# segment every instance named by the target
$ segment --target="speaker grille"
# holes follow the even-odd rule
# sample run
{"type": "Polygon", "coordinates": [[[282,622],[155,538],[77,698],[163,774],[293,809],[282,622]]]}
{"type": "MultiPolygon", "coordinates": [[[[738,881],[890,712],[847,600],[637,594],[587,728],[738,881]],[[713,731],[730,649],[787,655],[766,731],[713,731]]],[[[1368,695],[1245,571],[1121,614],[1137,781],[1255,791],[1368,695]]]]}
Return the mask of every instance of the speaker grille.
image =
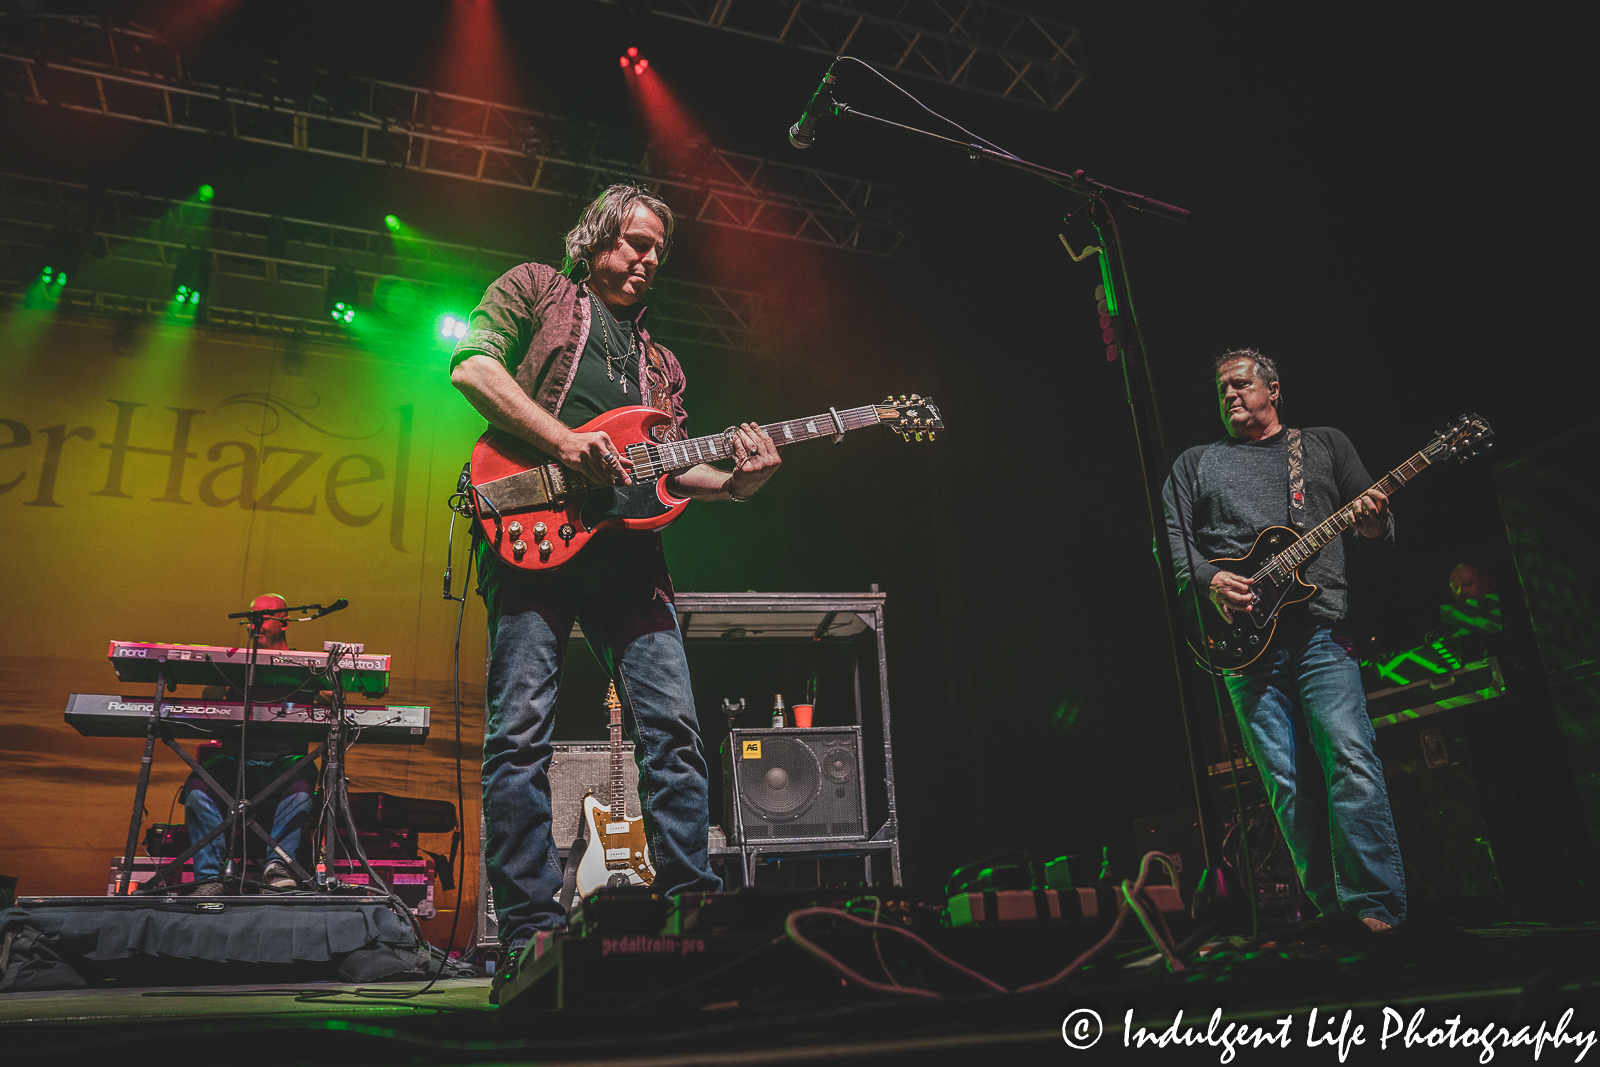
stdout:
{"type": "MultiPolygon", "coordinates": [[[[610,803],[610,742],[562,742],[553,745],[554,751],[549,771],[552,806],[552,835],[558,848],[566,848],[575,840],[582,827],[582,799],[591,790],[602,803],[610,803]]],[[[629,754],[625,756],[624,769],[626,814],[631,817],[639,816],[638,787],[638,768],[629,754]]]]}
{"type": "Polygon", "coordinates": [[[746,840],[766,842],[808,839],[865,837],[866,825],[862,793],[859,731],[855,728],[780,729],[776,730],[733,730],[724,753],[726,824],[731,838],[736,837],[741,821],[746,840]],[[759,757],[753,756],[753,743],[759,743],[759,757]]]}
{"type": "Polygon", "coordinates": [[[765,743],[761,761],[745,761],[745,796],[748,804],[770,820],[796,819],[809,810],[817,798],[821,787],[822,769],[815,752],[793,737],[776,737],[765,743]]]}

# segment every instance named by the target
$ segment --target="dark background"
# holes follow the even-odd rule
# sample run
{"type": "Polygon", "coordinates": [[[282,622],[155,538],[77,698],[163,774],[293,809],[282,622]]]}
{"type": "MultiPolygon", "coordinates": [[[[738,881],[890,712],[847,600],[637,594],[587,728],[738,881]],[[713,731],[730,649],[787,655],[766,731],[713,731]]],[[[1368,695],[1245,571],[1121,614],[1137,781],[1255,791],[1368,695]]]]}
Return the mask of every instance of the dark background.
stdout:
{"type": "MultiPolygon", "coordinates": [[[[909,447],[885,432],[791,450],[779,479],[747,506],[696,507],[666,536],[679,590],[886,591],[897,772],[908,881],[938,882],[953,866],[1005,848],[1089,855],[1108,845],[1122,873],[1132,865],[1132,820],[1192,803],[1131,421],[1118,365],[1106,363],[1094,310],[1095,262],[1071,263],[1056,237],[1089,244],[1087,224],[1061,222],[1080,202],[1039,180],[849,121],[824,121],[811,151],[796,153],[784,140],[828,59],[595,3],[502,4],[517,103],[642,133],[614,57],[634,44],[719,147],[894,184],[904,245],[888,260],[683,224],[667,273],[759,292],[768,298],[761,354],[681,347],[693,432],[868,402],[888,392],[932,394],[950,429],[936,444],[909,447]]],[[[1290,425],[1337,425],[1349,434],[1375,477],[1405,459],[1451,416],[1476,410],[1493,422],[1504,461],[1589,418],[1590,188],[1578,160],[1594,129],[1578,16],[1477,19],[1446,9],[1050,4],[1037,9],[1083,26],[1092,77],[1058,114],[901,79],[925,103],[1011,151],[1192,209],[1186,226],[1126,211],[1119,216],[1172,453],[1220,435],[1209,376],[1212,357],[1228,347],[1255,346],[1278,360],[1290,425]]],[[[555,259],[575,205],[553,198],[47,111],[4,101],[5,169],[181,198],[208,180],[226,205],[371,228],[391,210],[435,238],[555,259]]],[[[277,59],[405,83],[471,89],[481,69],[440,59],[447,4],[92,5],[91,9],[160,26],[209,57],[277,59]]],[[[1355,563],[1352,624],[1378,650],[1414,645],[1434,622],[1451,564],[1468,557],[1502,562],[1503,540],[1486,461],[1433,473],[1398,500],[1399,542],[1392,554],[1355,563]]],[[[696,689],[767,705],[773,689],[798,694],[809,666],[799,654],[774,659],[765,678],[707,662],[696,689]]],[[[933,125],[864,69],[842,66],[838,97],[868,112],[933,125]]],[[[818,721],[843,722],[849,709],[824,695],[818,721]]],[[[721,716],[701,703],[710,746],[720,743],[721,716]]],[[[562,728],[567,737],[596,736],[598,722],[562,728]]],[[[13,1],[4,10],[87,10],[13,1]]]]}

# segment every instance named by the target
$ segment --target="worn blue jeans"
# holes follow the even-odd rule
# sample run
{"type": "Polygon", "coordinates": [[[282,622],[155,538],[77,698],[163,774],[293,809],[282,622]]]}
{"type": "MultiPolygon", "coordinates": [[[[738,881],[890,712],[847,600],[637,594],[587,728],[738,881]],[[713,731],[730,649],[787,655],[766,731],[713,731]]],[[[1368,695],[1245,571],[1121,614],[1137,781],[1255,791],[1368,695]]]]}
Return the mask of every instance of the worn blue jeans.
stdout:
{"type": "MultiPolygon", "coordinates": [[[[308,760],[277,796],[264,801],[262,805],[272,810],[270,833],[284,851],[293,857],[299,846],[317,781],[316,761],[308,760]]],[[[192,774],[185,786],[186,825],[191,841],[198,839],[222,821],[223,815],[218,799],[199,777],[192,774]]],[[[246,797],[266,787],[287,769],[299,755],[270,755],[263,758],[246,758],[246,797]]],[[[231,832],[225,831],[196,853],[193,859],[193,877],[196,882],[212,881],[220,877],[231,832]]],[[[205,762],[204,767],[224,789],[231,791],[237,782],[238,764],[233,756],[221,756],[205,762]]],[[[247,855],[272,860],[265,843],[245,828],[247,855]]]]}
{"type": "Polygon", "coordinates": [[[536,574],[514,570],[481,550],[491,641],[482,784],[487,833],[485,858],[502,945],[565,924],[565,912],[556,899],[563,883],[556,847],[553,837],[549,776],[555,697],[574,621],[579,622],[594,653],[617,684],[626,728],[635,742],[641,808],[660,894],[719,890],[722,883],[709,869],[707,765],[697,721],[686,658],[657,535],[619,531],[597,535],[580,555],[556,571],[536,574]]]}
{"type": "Polygon", "coordinates": [[[1228,676],[1227,683],[1250,757],[1257,766],[1307,896],[1323,915],[1341,912],[1398,925],[1405,919],[1405,878],[1381,763],[1374,751],[1375,732],[1368,714],[1357,662],[1328,626],[1320,625],[1291,636],[1245,672],[1228,676]]]}

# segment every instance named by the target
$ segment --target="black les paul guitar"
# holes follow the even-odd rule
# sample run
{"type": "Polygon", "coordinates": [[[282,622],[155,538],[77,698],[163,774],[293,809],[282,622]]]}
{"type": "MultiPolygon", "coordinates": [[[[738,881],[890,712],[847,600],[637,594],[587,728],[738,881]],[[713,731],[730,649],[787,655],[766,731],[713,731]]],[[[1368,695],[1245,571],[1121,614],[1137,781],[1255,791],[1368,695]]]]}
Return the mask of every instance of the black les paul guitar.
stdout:
{"type": "MultiPolygon", "coordinates": [[[[1252,578],[1252,608],[1249,612],[1233,611],[1233,622],[1227,622],[1209,601],[1201,606],[1200,634],[1189,641],[1200,665],[1224,672],[1246,668],[1269,649],[1283,608],[1309,600],[1319,588],[1302,580],[1300,570],[1355,522],[1354,500],[1302,536],[1289,527],[1271,527],[1259,533],[1247,557],[1211,559],[1213,566],[1252,578]]],[[[1373,486],[1390,497],[1433,464],[1454,457],[1464,461],[1493,434],[1488,422],[1475,414],[1461,416],[1414,455],[1373,486]]]]}

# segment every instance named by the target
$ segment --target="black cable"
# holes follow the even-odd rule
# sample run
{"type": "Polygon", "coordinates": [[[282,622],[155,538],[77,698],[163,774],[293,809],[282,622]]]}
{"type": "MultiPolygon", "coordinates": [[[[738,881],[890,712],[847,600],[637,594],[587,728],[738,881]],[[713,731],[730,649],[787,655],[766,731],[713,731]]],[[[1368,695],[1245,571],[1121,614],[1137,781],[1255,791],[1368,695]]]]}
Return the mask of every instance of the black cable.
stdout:
{"type": "MultiPolygon", "coordinates": [[[[457,901],[446,946],[442,953],[427,943],[415,918],[389,887],[390,900],[398,901],[416,933],[419,944],[429,946],[430,959],[438,955],[438,965],[425,986],[418,990],[392,992],[357,989],[349,995],[368,1000],[403,1000],[428,993],[449,968],[449,949],[453,946],[461,915],[465,883],[465,866],[466,850],[463,844],[459,851],[459,875],[455,880],[457,901]]],[[[463,833],[464,794],[463,749],[461,726],[463,711],[460,682],[460,655],[466,600],[466,595],[454,599],[460,603],[452,660],[455,715],[457,807],[458,832],[463,833]]],[[[350,816],[350,833],[364,867],[375,884],[380,884],[355,835],[353,816],[350,816]]],[[[470,587],[476,553],[469,552],[466,585],[470,587]]],[[[349,816],[348,797],[341,788],[345,801],[343,811],[349,816]]],[[[319,998],[309,995],[298,999],[308,1001],[319,998]]],[[[454,503],[459,494],[451,498],[452,512],[456,510],[454,503]]]]}

